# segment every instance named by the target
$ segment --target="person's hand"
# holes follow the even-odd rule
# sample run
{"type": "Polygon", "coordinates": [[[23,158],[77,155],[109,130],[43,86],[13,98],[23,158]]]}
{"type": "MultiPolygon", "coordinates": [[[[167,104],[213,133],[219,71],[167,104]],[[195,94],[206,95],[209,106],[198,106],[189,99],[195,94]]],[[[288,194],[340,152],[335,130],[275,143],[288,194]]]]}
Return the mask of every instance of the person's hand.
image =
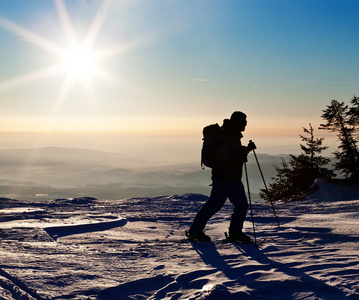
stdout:
{"type": "Polygon", "coordinates": [[[253,141],[250,140],[247,146],[248,151],[251,151],[257,148],[253,141]]]}

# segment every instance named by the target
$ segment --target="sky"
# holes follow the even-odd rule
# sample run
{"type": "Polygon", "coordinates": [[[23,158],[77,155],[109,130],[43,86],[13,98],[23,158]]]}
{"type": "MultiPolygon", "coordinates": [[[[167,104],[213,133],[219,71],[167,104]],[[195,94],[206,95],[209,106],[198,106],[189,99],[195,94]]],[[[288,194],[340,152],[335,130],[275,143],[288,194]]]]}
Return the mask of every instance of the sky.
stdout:
{"type": "MultiPolygon", "coordinates": [[[[354,95],[359,95],[359,42],[357,38],[359,2],[355,0],[118,0],[109,1],[89,0],[31,0],[1,0],[0,5],[0,61],[0,148],[32,147],[38,145],[86,147],[114,151],[136,151],[145,148],[155,152],[158,148],[198,154],[204,125],[220,123],[237,109],[247,114],[249,122],[244,136],[256,142],[260,152],[277,153],[300,150],[298,136],[310,122],[316,130],[320,123],[322,111],[334,99],[348,103],[354,95]]],[[[324,136],[324,132],[315,130],[317,136],[324,136]]]]}

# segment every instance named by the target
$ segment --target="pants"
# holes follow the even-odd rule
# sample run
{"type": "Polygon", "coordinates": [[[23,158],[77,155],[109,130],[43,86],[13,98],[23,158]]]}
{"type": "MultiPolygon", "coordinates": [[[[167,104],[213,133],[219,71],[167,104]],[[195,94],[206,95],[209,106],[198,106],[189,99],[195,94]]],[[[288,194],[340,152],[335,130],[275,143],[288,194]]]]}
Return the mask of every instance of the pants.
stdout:
{"type": "Polygon", "coordinates": [[[227,197],[234,206],[233,212],[229,228],[229,231],[234,232],[238,232],[242,231],[245,218],[247,213],[248,207],[248,203],[247,199],[242,182],[232,182],[224,179],[214,178],[213,181],[213,185],[210,197],[197,214],[189,230],[189,232],[193,234],[197,234],[202,233],[209,219],[223,207],[227,197]]]}

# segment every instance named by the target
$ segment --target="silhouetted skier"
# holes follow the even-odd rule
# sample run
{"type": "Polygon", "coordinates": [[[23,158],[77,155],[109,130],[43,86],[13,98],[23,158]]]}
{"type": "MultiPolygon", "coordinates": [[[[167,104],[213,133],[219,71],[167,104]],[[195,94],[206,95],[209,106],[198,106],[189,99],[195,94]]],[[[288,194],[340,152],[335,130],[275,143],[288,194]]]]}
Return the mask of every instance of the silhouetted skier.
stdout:
{"type": "Polygon", "coordinates": [[[255,144],[251,142],[246,146],[242,146],[241,142],[242,134],[247,124],[246,115],[241,112],[237,111],[232,114],[230,119],[225,119],[221,128],[220,126],[221,133],[216,139],[216,149],[214,155],[212,170],[212,188],[210,196],[208,200],[198,212],[187,234],[188,240],[203,241],[211,241],[210,237],[206,235],[203,231],[209,219],[221,209],[227,198],[234,206],[233,212],[229,228],[229,240],[250,243],[251,239],[248,235],[244,234],[242,230],[248,207],[248,203],[243,184],[241,180],[243,163],[247,161],[247,156],[250,151],[256,148],[255,144]]]}

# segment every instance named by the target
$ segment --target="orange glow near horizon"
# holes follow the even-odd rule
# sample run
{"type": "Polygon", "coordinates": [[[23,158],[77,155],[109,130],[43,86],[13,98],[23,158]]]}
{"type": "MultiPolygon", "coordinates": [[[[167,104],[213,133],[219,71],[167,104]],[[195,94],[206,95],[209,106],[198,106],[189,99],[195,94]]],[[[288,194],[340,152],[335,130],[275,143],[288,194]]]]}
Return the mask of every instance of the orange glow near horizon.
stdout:
{"type": "MultiPolygon", "coordinates": [[[[24,118],[12,118],[0,120],[0,132],[39,132],[62,132],[67,133],[78,132],[99,133],[97,132],[110,133],[138,134],[155,135],[172,135],[195,136],[201,135],[203,127],[211,123],[211,121],[205,120],[170,119],[132,118],[125,119],[121,118],[105,119],[95,118],[92,120],[77,118],[68,118],[64,119],[58,118],[45,119],[41,122],[38,118],[24,118]]],[[[261,122],[248,125],[243,135],[248,138],[252,136],[268,137],[275,136],[283,137],[288,136],[297,136],[304,133],[302,127],[309,128],[309,124],[302,126],[295,123],[290,126],[287,123],[277,124],[261,122]]],[[[316,129],[319,125],[319,124],[312,124],[315,129],[315,136],[332,135],[316,129]]]]}

